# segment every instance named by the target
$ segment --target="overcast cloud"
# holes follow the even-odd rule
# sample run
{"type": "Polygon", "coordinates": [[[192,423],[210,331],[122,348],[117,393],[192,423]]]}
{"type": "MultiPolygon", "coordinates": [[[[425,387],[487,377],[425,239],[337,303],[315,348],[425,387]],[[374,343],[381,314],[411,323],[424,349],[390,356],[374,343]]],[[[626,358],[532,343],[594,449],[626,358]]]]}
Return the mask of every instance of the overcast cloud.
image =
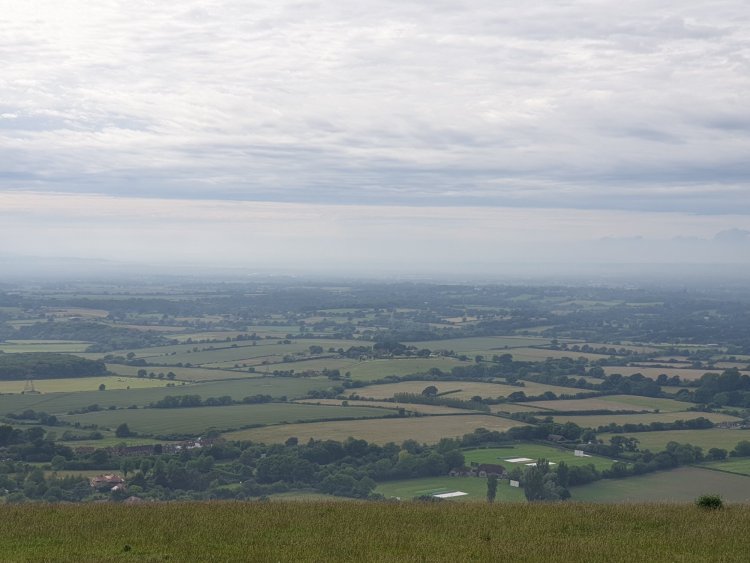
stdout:
{"type": "MultiPolygon", "coordinates": [[[[543,232],[551,240],[594,244],[601,240],[705,240],[724,249],[747,248],[750,223],[750,10],[746,1],[470,1],[253,2],[229,1],[0,0],[0,196],[2,251],[10,251],[24,225],[52,226],[75,220],[77,229],[102,228],[96,218],[100,203],[152,197],[151,214],[177,222],[169,209],[201,199],[233,225],[232,209],[220,201],[266,202],[279,214],[289,203],[311,215],[303,221],[295,214],[284,219],[287,233],[326,233],[342,205],[371,220],[367,244],[374,247],[379,236],[409,236],[402,214],[414,216],[424,237],[437,239],[450,217],[436,210],[448,206],[464,223],[488,221],[483,212],[505,218],[513,228],[545,221],[564,208],[567,221],[543,232]],[[54,216],[46,225],[9,206],[22,195],[26,206],[54,216]],[[91,207],[85,217],[75,216],[75,194],[82,194],[91,207]],[[588,210],[607,219],[576,222],[588,210]]],[[[84,236],[69,229],[54,241],[71,253],[84,236]]],[[[517,230],[488,228],[486,241],[511,243],[517,230]]],[[[231,235],[222,222],[199,218],[218,240],[231,235]]],[[[122,219],[122,234],[136,235],[136,218],[122,219]]],[[[278,238],[275,256],[296,256],[278,238]]],[[[544,260],[540,235],[532,255],[544,260]]],[[[744,251],[726,256],[750,262],[744,251]]],[[[453,246],[456,257],[471,246],[453,246]]]]}

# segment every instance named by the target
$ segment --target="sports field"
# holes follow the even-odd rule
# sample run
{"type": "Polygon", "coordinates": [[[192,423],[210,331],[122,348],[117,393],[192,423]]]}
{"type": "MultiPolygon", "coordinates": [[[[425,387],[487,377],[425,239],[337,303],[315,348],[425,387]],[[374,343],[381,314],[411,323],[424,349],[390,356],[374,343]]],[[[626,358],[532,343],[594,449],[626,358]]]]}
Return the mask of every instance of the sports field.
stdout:
{"type": "Polygon", "coordinates": [[[224,434],[225,438],[231,440],[249,440],[268,443],[280,443],[293,436],[304,442],[312,438],[319,440],[328,439],[342,441],[349,437],[353,437],[381,444],[390,442],[399,443],[410,438],[425,443],[436,443],[443,437],[460,437],[481,427],[491,430],[504,431],[511,427],[524,425],[511,420],[485,415],[459,415],[455,416],[428,416],[375,420],[360,420],[281,425],[237,431],[224,434]]]}
{"type": "Polygon", "coordinates": [[[598,470],[610,468],[613,463],[612,459],[599,456],[591,456],[581,457],[575,456],[572,450],[530,443],[522,443],[496,448],[484,448],[467,450],[463,452],[467,466],[472,462],[501,464],[508,470],[516,466],[524,468],[530,463],[535,463],[538,459],[543,458],[556,463],[563,461],[570,466],[582,466],[593,464],[598,470]],[[521,460],[525,458],[530,461],[524,461],[508,462],[512,459],[521,460]]]}
{"type": "Polygon", "coordinates": [[[682,467],[673,470],[622,479],[610,479],[602,480],[586,485],[571,488],[572,500],[592,502],[692,502],[698,497],[705,494],[719,494],[725,501],[750,503],[750,477],[737,475],[693,467],[682,467]]]}
{"type": "MultiPolygon", "coordinates": [[[[473,501],[486,501],[487,485],[487,479],[478,477],[429,477],[385,482],[378,484],[375,492],[383,495],[388,499],[410,500],[418,496],[457,492],[463,492],[468,494],[450,498],[450,502],[473,501]]],[[[522,488],[510,487],[508,480],[503,479],[498,481],[496,502],[526,502],[522,488]]]]}

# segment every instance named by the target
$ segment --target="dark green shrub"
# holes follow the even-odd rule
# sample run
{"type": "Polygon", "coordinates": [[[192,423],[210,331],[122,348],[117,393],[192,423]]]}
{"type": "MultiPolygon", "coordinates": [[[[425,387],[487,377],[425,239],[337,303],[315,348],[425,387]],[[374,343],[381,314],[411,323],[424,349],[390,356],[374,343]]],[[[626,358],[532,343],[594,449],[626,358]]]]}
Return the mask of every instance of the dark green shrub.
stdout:
{"type": "Polygon", "coordinates": [[[723,508],[723,501],[719,495],[702,495],[695,501],[697,506],[703,509],[711,510],[715,510],[723,508]]]}

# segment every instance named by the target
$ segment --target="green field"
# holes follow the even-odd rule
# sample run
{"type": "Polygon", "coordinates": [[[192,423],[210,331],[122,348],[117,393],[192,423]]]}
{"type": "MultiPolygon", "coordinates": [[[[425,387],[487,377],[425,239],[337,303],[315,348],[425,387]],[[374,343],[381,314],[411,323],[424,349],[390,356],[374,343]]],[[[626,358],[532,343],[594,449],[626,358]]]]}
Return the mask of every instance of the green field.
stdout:
{"type": "Polygon", "coordinates": [[[555,422],[563,424],[567,422],[572,422],[582,427],[595,428],[613,423],[620,425],[627,424],[636,424],[640,423],[647,424],[653,422],[673,422],[677,420],[687,420],[702,417],[714,422],[735,421],[739,421],[739,418],[719,413],[708,413],[689,411],[691,412],[677,412],[630,414],[620,415],[616,414],[610,415],[575,415],[571,416],[563,415],[553,417],[555,422]]]}
{"type": "MultiPolygon", "coordinates": [[[[428,478],[410,479],[380,483],[374,492],[384,495],[388,499],[410,500],[417,496],[438,494],[458,491],[468,493],[464,496],[451,498],[449,502],[474,501],[486,501],[487,479],[476,477],[432,477],[428,478]]],[[[497,489],[496,502],[526,502],[522,488],[510,487],[508,480],[499,480],[497,489]]]]}
{"type": "MultiPolygon", "coordinates": [[[[97,376],[93,377],[49,379],[38,379],[33,381],[34,389],[41,394],[56,393],[67,393],[83,391],[98,391],[99,385],[104,384],[106,390],[152,388],[165,387],[168,381],[166,380],[111,376],[97,376]]],[[[24,392],[26,381],[0,381],[0,394],[19,394],[24,392]]]]}
{"type": "Polygon", "coordinates": [[[575,359],[583,357],[589,360],[607,359],[610,356],[600,354],[559,350],[555,350],[539,348],[527,348],[510,349],[508,353],[512,354],[514,360],[519,361],[543,361],[549,358],[571,358],[575,359]]]}
{"type": "Polygon", "coordinates": [[[725,501],[732,502],[750,503],[750,477],[748,477],[693,467],[682,467],[673,470],[622,479],[610,479],[602,480],[583,486],[571,488],[572,499],[577,501],[600,502],[692,502],[699,496],[705,494],[719,494],[725,501]]]}
{"type": "Polygon", "coordinates": [[[471,365],[470,362],[462,362],[453,358],[410,358],[408,359],[377,359],[359,363],[346,369],[351,372],[352,379],[366,381],[384,378],[390,375],[395,375],[399,376],[426,373],[433,367],[445,372],[450,372],[452,368],[460,366],[471,365]]]}
{"type": "Polygon", "coordinates": [[[144,367],[115,364],[107,364],[107,369],[116,374],[132,377],[137,377],[138,370],[145,369],[148,373],[153,372],[157,374],[171,372],[175,373],[177,381],[197,382],[260,377],[261,374],[257,374],[245,372],[215,369],[199,368],[169,367],[144,366],[144,367]]]}
{"type": "Polygon", "coordinates": [[[570,400],[537,401],[523,403],[524,406],[535,407],[547,410],[562,411],[609,410],[615,411],[622,410],[638,411],[643,410],[666,412],[683,411],[692,404],[684,402],[668,399],[645,397],[629,395],[611,395],[584,399],[570,400]]]}
{"type": "MultiPolygon", "coordinates": [[[[701,447],[706,451],[713,447],[726,449],[730,452],[741,440],[750,440],[750,430],[732,430],[716,428],[697,430],[684,430],[626,433],[624,434],[638,439],[642,450],[649,449],[654,452],[663,450],[669,442],[688,443],[701,447]]],[[[598,438],[608,443],[612,434],[598,434],[598,438]]]]}
{"type": "Polygon", "coordinates": [[[395,393],[420,393],[428,386],[435,386],[440,394],[445,393],[448,398],[469,399],[476,395],[494,398],[502,396],[507,396],[514,392],[522,392],[529,396],[539,395],[547,391],[555,393],[574,393],[580,390],[525,381],[523,387],[506,385],[499,383],[490,383],[466,381],[423,381],[408,381],[368,386],[349,390],[354,394],[364,397],[379,399],[392,398],[395,393]]]}
{"type": "Polygon", "coordinates": [[[78,415],[63,416],[63,420],[70,422],[79,422],[83,425],[95,424],[113,430],[121,423],[127,423],[130,429],[136,432],[146,434],[200,434],[211,428],[222,430],[233,429],[258,424],[269,424],[337,418],[362,418],[387,416],[389,412],[384,409],[301,404],[293,403],[267,403],[250,405],[236,405],[220,407],[208,407],[157,409],[153,408],[109,410],[78,415]]]}
{"type": "Polygon", "coordinates": [[[510,349],[523,347],[547,345],[551,342],[549,338],[520,336],[498,336],[494,337],[479,337],[459,338],[447,340],[419,341],[407,343],[420,349],[439,350],[451,350],[457,353],[470,355],[479,354],[488,354],[491,358],[493,354],[514,353],[510,349]]]}
{"type": "Polygon", "coordinates": [[[264,394],[279,397],[285,396],[290,399],[304,397],[310,389],[328,389],[332,383],[326,378],[293,378],[272,377],[221,381],[181,385],[177,383],[175,387],[163,387],[147,389],[114,390],[67,393],[53,393],[37,395],[0,395],[0,415],[31,409],[52,414],[64,414],[71,410],[77,410],[96,403],[104,408],[111,406],[126,407],[133,405],[143,406],[169,395],[197,394],[204,398],[228,395],[237,400],[253,395],[264,394]]]}
{"type": "Polygon", "coordinates": [[[542,458],[557,463],[564,461],[570,466],[583,466],[592,464],[599,470],[610,468],[613,463],[612,459],[599,456],[581,457],[575,456],[573,451],[565,449],[530,443],[522,443],[500,448],[485,448],[464,450],[465,461],[468,466],[471,462],[484,463],[493,463],[503,465],[507,471],[517,466],[525,468],[527,463],[533,463],[542,458]],[[525,462],[507,462],[507,459],[529,458],[533,461],[525,462]]]}
{"type": "Polygon", "coordinates": [[[4,535],[0,549],[3,561],[107,562],[126,561],[175,561],[394,562],[513,561],[523,563],[552,561],[631,563],[635,561],[662,562],[687,561],[745,562],[750,551],[750,507],[738,506],[708,514],[692,506],[664,505],[622,505],[495,503],[379,503],[310,501],[306,502],[259,502],[161,503],[143,505],[91,504],[81,506],[36,504],[3,507],[3,525],[14,533],[4,535]]]}
{"type": "Polygon", "coordinates": [[[267,443],[280,443],[293,436],[305,442],[311,438],[323,440],[328,439],[342,441],[349,437],[353,437],[381,444],[391,442],[400,443],[410,438],[425,443],[437,443],[442,437],[459,437],[472,432],[477,428],[483,427],[491,430],[504,431],[509,428],[524,425],[511,420],[491,416],[467,414],[463,415],[410,417],[372,421],[364,420],[281,425],[231,432],[224,435],[228,440],[249,440],[267,443]]]}
{"type": "Polygon", "coordinates": [[[375,407],[393,410],[397,410],[401,408],[409,412],[425,414],[435,414],[442,415],[447,414],[464,415],[468,412],[473,412],[462,409],[433,405],[429,405],[380,401],[358,400],[324,399],[308,399],[295,401],[300,403],[332,405],[341,405],[345,401],[349,406],[368,407],[375,407]]]}
{"type": "Polygon", "coordinates": [[[716,470],[743,475],[750,476],[750,458],[729,458],[725,460],[703,463],[699,466],[716,470]]]}

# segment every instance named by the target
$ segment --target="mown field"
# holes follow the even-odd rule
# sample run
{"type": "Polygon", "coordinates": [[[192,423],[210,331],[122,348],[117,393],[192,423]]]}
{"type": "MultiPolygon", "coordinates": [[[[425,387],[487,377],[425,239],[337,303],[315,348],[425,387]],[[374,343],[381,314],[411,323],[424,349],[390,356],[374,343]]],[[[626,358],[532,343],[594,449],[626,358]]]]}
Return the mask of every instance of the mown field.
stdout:
{"type": "Polygon", "coordinates": [[[591,464],[600,470],[610,468],[613,463],[612,459],[599,456],[577,457],[572,450],[530,443],[523,443],[499,448],[484,448],[467,450],[463,452],[467,466],[472,462],[500,464],[509,470],[517,466],[525,469],[527,463],[535,463],[538,459],[543,458],[555,463],[563,461],[570,466],[582,466],[591,464]],[[528,462],[508,462],[508,459],[531,458],[528,462]]]}
{"type": "MultiPolygon", "coordinates": [[[[486,503],[487,479],[478,477],[455,477],[446,476],[392,481],[379,484],[375,491],[389,499],[412,500],[414,497],[461,491],[468,495],[446,499],[450,502],[481,501],[486,503]]],[[[510,487],[508,480],[499,480],[497,489],[496,502],[526,502],[522,488],[510,487]]]]}
{"type": "Polygon", "coordinates": [[[477,428],[483,427],[491,430],[504,431],[515,426],[524,425],[511,420],[485,415],[468,415],[428,416],[377,420],[361,420],[307,423],[303,424],[292,424],[250,429],[227,433],[223,436],[230,440],[249,440],[267,443],[280,443],[291,437],[296,437],[301,441],[306,441],[312,438],[319,440],[329,439],[342,441],[349,437],[353,437],[381,444],[391,442],[400,443],[410,438],[425,443],[435,443],[444,437],[459,437],[472,432],[477,428]]]}
{"type": "Polygon", "coordinates": [[[692,502],[699,496],[705,494],[718,494],[727,502],[750,503],[750,477],[692,467],[682,467],[673,470],[622,479],[610,479],[602,480],[586,485],[571,488],[572,499],[577,501],[596,502],[692,502]]]}
{"type": "Polygon", "coordinates": [[[554,505],[461,503],[373,503],[327,502],[173,503],[126,506],[105,503],[80,506],[45,505],[5,506],[2,510],[4,527],[14,532],[3,536],[0,555],[4,561],[194,561],[366,561],[370,562],[415,561],[587,561],[631,562],[636,561],[745,561],[750,550],[750,507],[740,506],[708,513],[691,506],[665,505],[596,505],[571,503],[554,505]]]}
{"type": "Polygon", "coordinates": [[[78,415],[65,416],[61,419],[71,422],[79,422],[83,425],[95,424],[112,430],[124,422],[135,432],[149,434],[200,434],[212,428],[223,430],[257,424],[269,424],[337,418],[357,418],[380,417],[392,414],[383,409],[288,403],[268,403],[264,404],[164,409],[131,409],[109,410],[78,415]]]}
{"type": "MultiPolygon", "coordinates": [[[[663,450],[669,442],[688,443],[701,447],[706,451],[713,447],[726,449],[730,452],[737,443],[743,440],[750,440],[750,430],[730,430],[718,428],[710,428],[712,429],[663,431],[630,433],[625,435],[634,437],[639,440],[639,446],[641,450],[649,449],[654,452],[663,450]]],[[[608,443],[613,434],[603,434],[598,435],[599,439],[608,443]]]]}

